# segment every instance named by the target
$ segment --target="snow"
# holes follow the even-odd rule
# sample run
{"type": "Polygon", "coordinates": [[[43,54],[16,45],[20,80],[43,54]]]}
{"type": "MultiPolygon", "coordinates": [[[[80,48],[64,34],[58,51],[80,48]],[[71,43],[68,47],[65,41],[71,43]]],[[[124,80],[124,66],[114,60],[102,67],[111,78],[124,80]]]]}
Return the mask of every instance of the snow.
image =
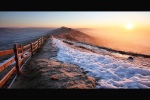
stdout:
{"type": "Polygon", "coordinates": [[[130,56],[126,55],[125,55],[117,53],[112,53],[113,55],[117,57],[128,58],[130,56]]]}
{"type": "MultiPolygon", "coordinates": [[[[110,52],[101,48],[101,49],[95,46],[92,46],[88,44],[79,43],[67,40],[59,38],[57,39],[71,43],[75,46],[79,47],[79,46],[87,48],[89,50],[90,50],[95,53],[109,54],[110,54],[110,52]]],[[[128,55],[124,55],[119,53],[115,53],[111,52],[111,56],[112,55],[116,57],[124,58],[128,58],[130,56],[128,55]]]]}
{"type": "Polygon", "coordinates": [[[23,54],[24,58],[27,54],[28,55],[29,52],[26,52],[23,54]]]}
{"type": "Polygon", "coordinates": [[[57,56],[57,58],[59,61],[66,62],[78,65],[81,69],[82,67],[84,71],[87,71],[87,75],[94,77],[97,81],[96,89],[105,88],[123,88],[127,89],[134,88],[150,88],[150,69],[142,66],[139,66],[125,62],[122,60],[117,60],[117,59],[107,55],[101,55],[99,54],[79,51],[68,46],[60,40],[53,38],[53,43],[57,46],[59,50],[57,56]]]}
{"type": "MultiPolygon", "coordinates": [[[[0,67],[1,66],[12,59],[12,58],[16,57],[14,56],[10,57],[9,59],[5,60],[4,61],[0,63],[0,67]]],[[[15,63],[15,61],[11,63],[11,65],[15,63]]]]}
{"type": "MultiPolygon", "coordinates": [[[[14,56],[10,57],[9,59],[5,60],[4,61],[0,63],[0,67],[1,66],[12,59],[12,58],[16,57],[14,56]]],[[[22,55],[25,56],[30,52],[26,52],[22,55]]],[[[15,62],[17,61],[15,61],[10,64],[11,65],[15,64],[15,62]]],[[[21,57],[19,57],[19,60],[21,60],[21,57]]]]}

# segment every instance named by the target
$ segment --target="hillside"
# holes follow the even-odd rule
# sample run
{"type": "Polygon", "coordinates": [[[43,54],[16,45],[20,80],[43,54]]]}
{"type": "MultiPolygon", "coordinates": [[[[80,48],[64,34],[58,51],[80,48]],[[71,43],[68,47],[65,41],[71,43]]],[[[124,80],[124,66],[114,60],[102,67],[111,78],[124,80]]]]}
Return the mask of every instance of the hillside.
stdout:
{"type": "Polygon", "coordinates": [[[64,89],[62,88],[69,89],[102,89],[106,88],[115,89],[113,88],[120,89],[140,89],[145,88],[149,89],[150,87],[149,82],[150,72],[149,67],[150,63],[150,59],[148,58],[132,56],[133,59],[130,59],[130,56],[125,54],[121,54],[112,52],[90,45],[80,43],[71,41],[69,41],[71,43],[67,43],[63,41],[68,41],[64,39],[50,38],[46,44],[40,49],[42,50],[37,51],[38,53],[31,58],[23,68],[23,73],[25,73],[21,76],[18,76],[16,80],[11,87],[11,89],[20,88],[43,88],[64,89]]]}
{"type": "MultiPolygon", "coordinates": [[[[144,46],[142,45],[131,43],[128,41],[118,41],[112,38],[104,37],[106,36],[97,37],[93,35],[93,36],[88,34],[88,33],[85,32],[87,31],[81,31],[84,30],[91,30],[87,28],[80,28],[74,29],[65,27],[61,27],[61,28],[56,29],[50,32],[49,33],[49,34],[54,36],[55,37],[61,38],[77,42],[81,42],[90,44],[96,46],[108,49],[114,51],[116,51],[120,53],[134,55],[139,56],[150,57],[149,52],[149,47],[144,46]]],[[[93,32],[92,34],[94,34],[93,32]]]]}
{"type": "Polygon", "coordinates": [[[48,39],[48,40],[37,52],[37,54],[33,55],[30,59],[24,66],[22,70],[23,74],[21,75],[19,75],[10,88],[13,89],[95,89],[96,83],[94,78],[89,76],[85,74],[84,70],[79,68],[78,66],[70,63],[66,63],[62,62],[57,59],[57,54],[59,51],[58,47],[53,43],[52,39],[48,39]]]}
{"type": "Polygon", "coordinates": [[[47,34],[49,32],[55,29],[53,28],[0,28],[0,50],[2,50],[11,49],[15,43],[22,44],[27,44],[42,36],[47,34]]]}
{"type": "Polygon", "coordinates": [[[69,40],[83,42],[93,44],[97,44],[94,37],[88,35],[84,33],[71,28],[64,27],[60,27],[62,28],[59,28],[55,30],[53,30],[50,34],[54,36],[55,37],[67,39],[69,40]]]}

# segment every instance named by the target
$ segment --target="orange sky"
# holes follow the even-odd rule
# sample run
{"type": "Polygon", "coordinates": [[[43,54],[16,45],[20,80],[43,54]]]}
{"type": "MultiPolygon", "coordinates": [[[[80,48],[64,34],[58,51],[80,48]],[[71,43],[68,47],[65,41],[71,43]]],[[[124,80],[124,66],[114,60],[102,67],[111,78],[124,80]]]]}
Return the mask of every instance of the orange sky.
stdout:
{"type": "Polygon", "coordinates": [[[0,13],[0,27],[53,27],[58,28],[62,26],[64,26],[72,28],[88,28],[91,30],[84,30],[84,32],[90,35],[97,37],[104,37],[115,41],[133,43],[150,47],[150,13],[149,11],[145,12],[135,11],[108,11],[85,11],[59,11],[49,11],[45,12],[43,11],[39,11],[33,12],[35,11],[26,12],[16,11],[18,12],[13,11],[9,12],[10,11],[3,11],[1,12],[0,13]]]}

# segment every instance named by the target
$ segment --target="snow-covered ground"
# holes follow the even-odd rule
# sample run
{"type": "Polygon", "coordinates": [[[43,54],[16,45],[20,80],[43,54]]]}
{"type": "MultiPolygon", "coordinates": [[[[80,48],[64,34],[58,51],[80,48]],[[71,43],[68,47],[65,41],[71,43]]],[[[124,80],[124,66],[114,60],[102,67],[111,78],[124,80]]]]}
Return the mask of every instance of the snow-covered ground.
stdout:
{"type": "MultiPolygon", "coordinates": [[[[125,89],[138,88],[150,88],[150,68],[143,66],[141,66],[136,64],[132,64],[124,61],[125,60],[116,59],[115,57],[108,55],[101,55],[96,53],[90,52],[86,52],[80,51],[76,49],[72,48],[61,41],[63,40],[59,40],[55,38],[53,38],[53,41],[59,49],[59,51],[57,55],[57,59],[61,61],[70,63],[78,65],[79,67],[85,69],[83,70],[87,72],[87,75],[94,77],[97,81],[96,89],[103,88],[117,88],[117,89],[121,88],[125,89]]],[[[127,57],[115,53],[111,55],[114,55],[123,57],[127,57]]],[[[92,49],[94,48],[88,47],[88,49],[92,49]]],[[[78,43],[77,45],[79,45],[78,43]]]]}

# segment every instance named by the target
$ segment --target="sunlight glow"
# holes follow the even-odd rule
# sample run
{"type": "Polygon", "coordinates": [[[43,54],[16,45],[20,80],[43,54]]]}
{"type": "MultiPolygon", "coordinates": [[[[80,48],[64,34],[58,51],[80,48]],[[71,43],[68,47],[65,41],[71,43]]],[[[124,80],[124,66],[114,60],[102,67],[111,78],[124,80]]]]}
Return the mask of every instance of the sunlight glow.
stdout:
{"type": "Polygon", "coordinates": [[[127,24],[126,25],[126,29],[132,29],[133,27],[134,26],[130,23],[129,23],[127,24]]]}

